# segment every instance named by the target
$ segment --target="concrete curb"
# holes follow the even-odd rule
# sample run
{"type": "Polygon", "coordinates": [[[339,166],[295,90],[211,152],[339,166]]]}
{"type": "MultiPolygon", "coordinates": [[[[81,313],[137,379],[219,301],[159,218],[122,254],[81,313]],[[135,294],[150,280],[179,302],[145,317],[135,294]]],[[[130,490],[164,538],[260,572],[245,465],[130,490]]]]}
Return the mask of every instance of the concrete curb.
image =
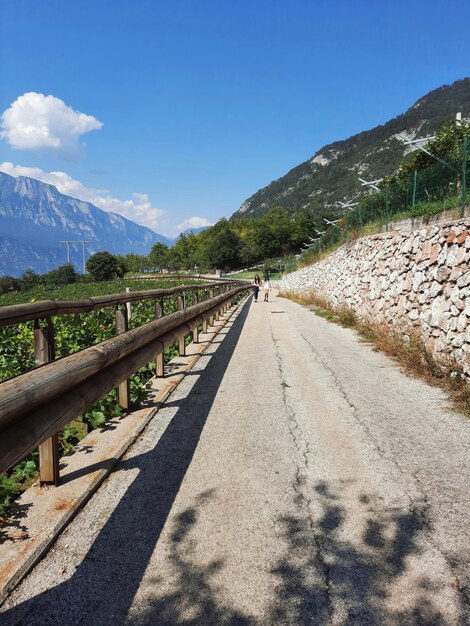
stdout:
{"type": "Polygon", "coordinates": [[[205,351],[236,310],[246,302],[244,298],[240,303],[234,306],[216,323],[213,332],[199,335],[199,343],[187,345],[187,356],[174,358],[165,368],[169,371],[164,378],[152,378],[152,388],[145,408],[109,421],[105,428],[94,431],[82,440],[67,457],[61,458],[61,486],[40,488],[37,483],[21,495],[15,506],[19,523],[11,526],[1,528],[5,535],[21,532],[25,533],[25,539],[6,539],[0,546],[0,605],[14,588],[44,555],[59,535],[79,510],[91,497],[146,426],[176,387],[205,351]]]}

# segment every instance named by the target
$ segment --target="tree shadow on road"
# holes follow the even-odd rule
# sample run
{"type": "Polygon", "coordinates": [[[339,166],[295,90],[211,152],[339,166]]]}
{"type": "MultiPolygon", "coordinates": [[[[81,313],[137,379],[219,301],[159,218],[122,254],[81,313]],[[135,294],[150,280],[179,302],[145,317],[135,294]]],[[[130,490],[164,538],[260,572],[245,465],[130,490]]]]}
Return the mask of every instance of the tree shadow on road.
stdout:
{"type": "Polygon", "coordinates": [[[272,571],[278,582],[275,602],[271,608],[270,619],[267,623],[296,625],[319,624],[406,626],[434,626],[467,624],[463,602],[458,617],[445,615],[439,604],[439,596],[431,571],[429,577],[424,575],[412,581],[412,588],[407,588],[402,602],[398,601],[399,608],[391,608],[390,589],[408,570],[407,556],[420,556],[419,535],[425,529],[418,513],[386,508],[365,494],[358,499],[357,506],[364,508],[363,531],[359,536],[351,535],[351,531],[343,532],[347,519],[346,507],[341,504],[341,497],[327,483],[319,483],[315,489],[315,505],[321,509],[319,521],[315,524],[304,514],[283,517],[279,520],[287,548],[284,556],[272,571]]]}
{"type": "Polygon", "coordinates": [[[200,508],[215,495],[212,489],[199,495],[196,499],[195,506],[189,507],[179,514],[173,524],[170,536],[170,547],[167,559],[171,581],[165,580],[159,576],[148,582],[152,590],[152,597],[145,601],[129,616],[128,623],[143,626],[157,624],[161,626],[173,626],[177,625],[194,626],[198,625],[213,626],[249,626],[255,623],[240,611],[228,606],[223,599],[223,591],[213,579],[224,569],[224,559],[222,555],[218,558],[202,565],[196,554],[197,545],[191,532],[197,527],[200,508]]]}
{"type": "Polygon", "coordinates": [[[357,507],[363,514],[362,532],[357,536],[341,536],[348,521],[346,506],[342,504],[341,492],[323,481],[315,486],[315,504],[321,512],[316,523],[301,510],[303,504],[297,499],[299,515],[287,515],[277,520],[286,551],[272,569],[273,584],[271,589],[259,589],[261,595],[272,595],[264,617],[247,615],[228,605],[231,585],[229,580],[220,588],[220,574],[224,570],[226,554],[202,565],[195,538],[201,507],[215,495],[211,490],[195,498],[195,505],[184,510],[176,519],[171,530],[171,540],[168,556],[170,582],[157,576],[151,583],[153,591],[148,600],[144,600],[129,623],[145,626],[156,624],[167,626],[267,626],[278,625],[299,626],[308,625],[326,626],[330,624],[372,626],[448,626],[466,623],[463,606],[460,618],[446,615],[439,603],[438,589],[430,576],[422,575],[412,581],[411,597],[393,609],[389,602],[389,588],[403,576],[409,575],[408,557],[420,558],[420,534],[426,529],[419,512],[407,512],[397,508],[387,509],[374,497],[362,493],[357,500],[357,507]]]}

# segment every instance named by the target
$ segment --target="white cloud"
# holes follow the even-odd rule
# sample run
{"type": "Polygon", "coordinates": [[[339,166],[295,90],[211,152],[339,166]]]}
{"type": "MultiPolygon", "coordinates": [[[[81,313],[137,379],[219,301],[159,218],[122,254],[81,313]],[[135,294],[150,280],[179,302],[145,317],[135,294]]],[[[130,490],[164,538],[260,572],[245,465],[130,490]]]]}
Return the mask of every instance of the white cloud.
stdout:
{"type": "Polygon", "coordinates": [[[179,231],[184,231],[191,228],[195,228],[194,229],[207,226],[211,226],[213,222],[211,222],[205,218],[202,218],[197,216],[193,216],[177,226],[179,231]]]}
{"type": "Polygon", "coordinates": [[[104,124],[92,116],[79,112],[68,106],[60,99],[54,96],[32,92],[28,92],[19,97],[5,110],[0,119],[0,138],[5,139],[13,149],[31,150],[46,149],[64,157],[73,158],[78,156],[82,146],[79,141],[81,135],[101,128],[104,124]]]}
{"type": "Polygon", "coordinates": [[[15,177],[21,176],[30,177],[55,186],[59,192],[91,203],[103,210],[119,214],[131,220],[158,232],[160,225],[160,218],[166,211],[152,206],[148,194],[137,192],[132,194],[133,199],[123,200],[113,197],[109,191],[85,187],[80,181],[74,179],[65,172],[57,171],[47,172],[37,167],[25,167],[8,162],[0,163],[0,171],[15,177]]]}
{"type": "Polygon", "coordinates": [[[145,193],[134,192],[132,195],[138,200],[141,202],[147,202],[149,199],[149,195],[145,193]]]}

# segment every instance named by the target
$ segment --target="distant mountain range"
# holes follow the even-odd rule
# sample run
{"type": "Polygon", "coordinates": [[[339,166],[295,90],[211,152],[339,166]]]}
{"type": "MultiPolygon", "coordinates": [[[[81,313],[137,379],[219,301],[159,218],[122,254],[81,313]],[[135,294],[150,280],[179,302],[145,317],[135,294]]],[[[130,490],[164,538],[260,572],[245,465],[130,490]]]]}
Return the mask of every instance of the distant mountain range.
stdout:
{"type": "Polygon", "coordinates": [[[392,174],[409,151],[409,146],[405,146],[397,135],[402,134],[408,138],[424,137],[435,132],[442,122],[455,118],[457,112],[461,112],[463,118],[470,118],[470,77],[432,91],[420,99],[405,113],[380,126],[325,146],[312,157],[257,192],[244,202],[232,217],[237,218],[262,216],[273,206],[283,206],[294,214],[303,209],[309,210],[321,217],[339,209],[339,201],[353,200],[362,193],[359,177],[371,180],[392,174]]]}
{"type": "Polygon", "coordinates": [[[186,236],[190,234],[195,234],[195,235],[199,234],[204,231],[211,227],[209,226],[201,226],[203,227],[191,228],[187,229],[181,233],[185,236],[186,236]]]}
{"type": "MultiPolygon", "coordinates": [[[[27,177],[13,177],[0,171],[0,275],[19,276],[29,268],[38,273],[45,273],[67,262],[67,244],[63,241],[88,241],[85,245],[86,257],[101,250],[106,250],[114,254],[125,254],[130,253],[147,254],[156,241],[171,245],[173,241],[117,214],[103,211],[92,204],[61,194],[55,186],[27,177]]],[[[78,271],[83,271],[83,244],[69,244],[70,259],[78,271]]]]}

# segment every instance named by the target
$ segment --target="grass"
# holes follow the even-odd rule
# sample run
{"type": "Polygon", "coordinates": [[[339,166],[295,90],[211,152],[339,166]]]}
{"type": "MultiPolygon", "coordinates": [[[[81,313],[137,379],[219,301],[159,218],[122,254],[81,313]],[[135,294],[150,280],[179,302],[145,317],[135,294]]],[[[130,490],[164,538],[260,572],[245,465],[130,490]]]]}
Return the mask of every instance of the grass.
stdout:
{"type": "Polygon", "coordinates": [[[380,351],[395,359],[406,372],[432,385],[443,389],[449,396],[453,405],[457,410],[470,416],[470,385],[460,366],[449,359],[447,363],[438,363],[427,348],[423,340],[416,331],[412,330],[405,334],[394,329],[384,322],[374,323],[359,319],[353,310],[345,306],[333,309],[326,300],[312,291],[304,295],[298,295],[287,292],[278,294],[305,306],[313,305],[315,314],[331,322],[356,330],[364,341],[372,344],[376,350],[380,351]]]}

